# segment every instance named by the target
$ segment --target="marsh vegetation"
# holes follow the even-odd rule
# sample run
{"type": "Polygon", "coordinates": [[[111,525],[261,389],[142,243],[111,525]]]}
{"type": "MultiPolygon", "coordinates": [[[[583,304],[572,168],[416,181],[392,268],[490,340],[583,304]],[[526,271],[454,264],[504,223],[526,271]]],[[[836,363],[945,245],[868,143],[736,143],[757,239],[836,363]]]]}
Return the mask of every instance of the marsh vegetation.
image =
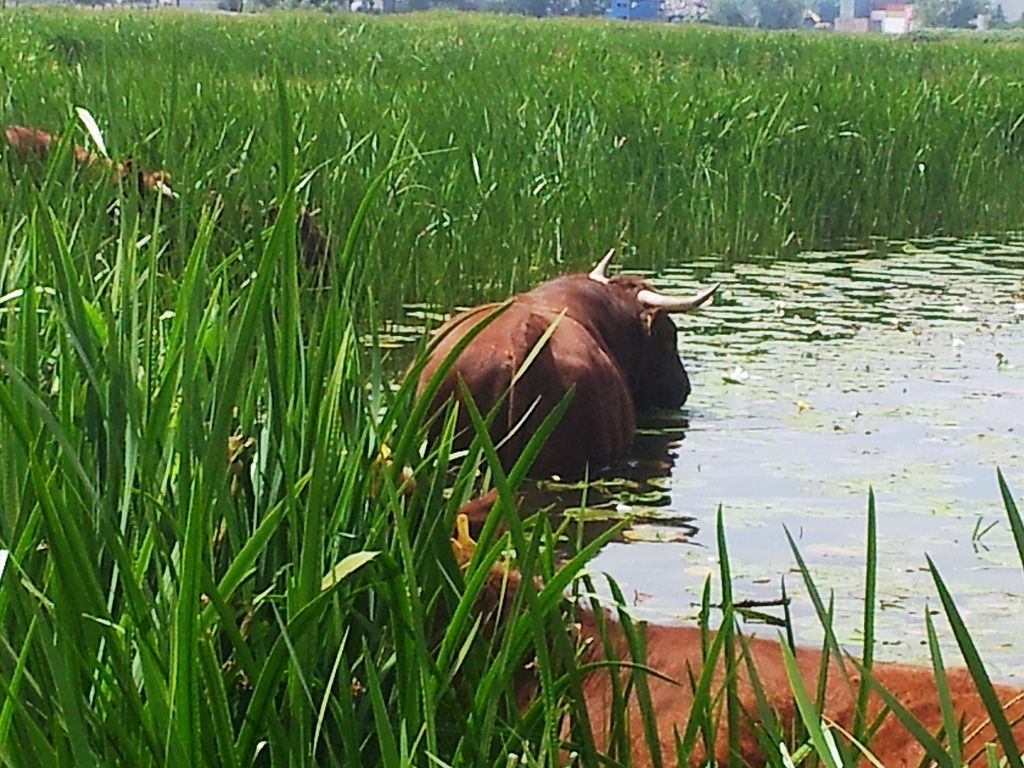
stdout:
{"type": "MultiPolygon", "coordinates": [[[[1019,224],[1024,179],[1021,137],[1020,48],[959,42],[907,45],[877,40],[440,16],[375,19],[275,15],[247,18],[6,11],[0,37],[3,119],[86,140],[71,108],[84,105],[97,117],[111,152],[170,172],[175,204],[124,195],[79,173],[65,154],[36,169],[0,162],[0,760],[10,765],[500,765],[516,754],[528,765],[559,762],[563,713],[573,714],[579,680],[563,594],[596,586],[573,578],[622,525],[595,534],[573,519],[520,518],[511,499],[537,441],[507,478],[493,462],[493,446],[479,439],[458,474],[448,473],[450,440],[423,451],[422,411],[382,340],[423,335],[402,325],[587,264],[614,244],[629,269],[684,269],[699,254],[694,279],[729,264],[869,238],[1002,231],[1019,224]],[[469,570],[462,574],[448,546],[456,507],[493,482],[506,493],[469,570]],[[526,580],[511,609],[520,618],[489,631],[472,608],[491,566],[509,548],[526,580]],[[308,273],[297,250],[297,209],[315,209],[332,242],[326,272],[308,273]],[[525,657],[534,659],[540,694],[524,711],[515,702],[513,680],[525,657]]],[[[724,530],[715,573],[719,601],[703,588],[702,621],[733,631],[724,530]]],[[[780,734],[802,759],[832,759],[813,716],[804,732],[780,734]]],[[[1003,485],[999,510],[1020,530],[1012,492],[1003,485]]],[[[958,640],[978,667],[950,600],[942,598],[958,640]]],[[[830,609],[823,584],[814,611],[828,628],[830,609]]],[[[581,729],[571,742],[586,757],[595,749],[581,729]]],[[[876,609],[871,578],[861,605],[866,618],[876,609]]],[[[708,695],[695,712],[717,714],[708,695]]],[[[877,639],[865,617],[864,648],[877,639]]]]}

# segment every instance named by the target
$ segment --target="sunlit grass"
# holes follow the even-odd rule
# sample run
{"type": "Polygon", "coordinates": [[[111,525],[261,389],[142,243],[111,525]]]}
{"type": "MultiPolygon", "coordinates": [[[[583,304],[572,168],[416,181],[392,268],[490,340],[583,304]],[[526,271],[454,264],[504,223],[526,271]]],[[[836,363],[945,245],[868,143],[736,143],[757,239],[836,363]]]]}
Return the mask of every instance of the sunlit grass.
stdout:
{"type": "MultiPolygon", "coordinates": [[[[94,764],[98,765],[399,764],[498,765],[517,753],[531,765],[559,765],[563,714],[582,724],[575,642],[563,595],[610,531],[587,545],[565,566],[555,562],[559,536],[544,517],[522,523],[511,499],[543,431],[506,478],[492,446],[481,436],[458,476],[447,475],[454,421],[430,453],[421,454],[421,411],[412,398],[412,378],[394,390],[383,373],[379,352],[360,346],[352,300],[335,285],[325,294],[300,275],[294,241],[294,193],[285,192],[279,222],[258,236],[259,261],[251,275],[234,274],[236,255],[212,250],[213,213],[199,214],[194,246],[177,280],[165,268],[158,213],[145,238],[137,215],[127,203],[103,252],[85,254],[45,197],[11,239],[4,258],[23,289],[0,304],[0,492],[0,548],[5,551],[0,597],[4,639],[0,655],[0,756],[11,765],[94,764]],[[481,486],[470,469],[483,461],[503,499],[483,531],[477,558],[462,576],[448,548],[455,508],[481,486]],[[484,626],[475,607],[492,565],[509,550],[525,586],[511,595],[506,622],[484,626]],[[540,684],[532,705],[520,712],[516,682],[527,660],[540,684]],[[404,466],[412,466],[416,487],[408,486],[404,466]]],[[[721,618],[716,619],[706,590],[703,615],[708,656],[743,664],[742,643],[734,627],[725,528],[719,517],[721,618]]],[[[685,758],[698,741],[736,722],[710,673],[694,681],[698,695],[676,751],[685,758]]],[[[813,714],[824,688],[802,698],[806,737],[777,728],[766,710],[764,743],[828,760],[832,748],[813,714]]],[[[636,696],[645,715],[646,735],[612,729],[612,752],[628,756],[632,739],[645,738],[654,751],[657,713],[644,703],[644,671],[637,667],[619,689],[619,708],[636,696]]],[[[980,658],[936,573],[942,601],[971,669],[985,685],[980,658]]],[[[831,610],[797,557],[836,659],[841,652],[830,629],[831,610]]],[[[644,660],[644,634],[620,611],[632,657],[644,660]]],[[[870,668],[872,591],[866,590],[864,658],[870,668]]],[[[573,730],[573,748],[597,758],[583,726],[573,730]]],[[[1014,535],[1023,530],[1011,494],[1002,487],[1014,535]]],[[[367,286],[340,280],[352,292],[367,286]]],[[[484,416],[472,414],[482,436],[484,416]]]]}
{"type": "MultiPolygon", "coordinates": [[[[868,238],[1003,230],[1018,226],[1024,164],[1020,153],[1019,47],[971,43],[914,44],[882,39],[558,20],[541,21],[446,14],[389,18],[280,14],[242,18],[165,14],[8,12],[0,38],[4,120],[61,129],[77,104],[94,111],[113,151],[171,171],[188,212],[215,194],[225,202],[213,239],[220,251],[251,236],[252,223],[239,210],[262,211],[280,191],[280,130],[273,119],[278,74],[288,92],[295,151],[303,169],[316,170],[303,194],[337,238],[344,235],[367,184],[398,158],[418,158],[393,169],[376,202],[358,252],[386,312],[411,299],[454,301],[506,293],[566,267],[588,263],[615,244],[633,267],[684,263],[690,253],[745,256],[868,238]]],[[[174,215],[168,246],[183,264],[195,225],[174,215]]],[[[11,199],[8,184],[0,191],[5,211],[25,211],[11,199]]]]}
{"type": "MultiPolygon", "coordinates": [[[[181,199],[169,209],[125,197],[111,216],[112,188],[75,174],[66,156],[34,171],[3,164],[0,204],[0,762],[11,765],[505,765],[513,753],[531,765],[560,765],[564,713],[572,717],[572,743],[590,766],[599,758],[579,702],[580,675],[565,595],[603,537],[558,563],[556,542],[574,535],[542,518],[521,522],[511,499],[542,433],[506,478],[486,437],[478,440],[458,475],[448,472],[453,422],[427,453],[411,378],[394,386],[388,360],[363,338],[402,300],[462,298],[521,285],[623,242],[641,265],[682,259],[689,250],[739,254],[837,238],[1015,224],[1019,184],[1013,50],[907,47],[872,41],[437,16],[379,20],[287,16],[247,19],[17,12],[0,32],[4,119],[82,135],[70,108],[84,104],[98,117],[109,151],[171,170],[181,199]],[[477,465],[503,493],[473,562],[461,573],[448,546],[456,508],[483,487],[477,465]],[[326,282],[305,273],[294,242],[298,206],[323,207],[335,253],[326,282]],[[484,626],[475,608],[492,565],[510,551],[525,578],[499,627],[484,626]],[[519,710],[514,680],[530,660],[540,687],[532,705],[519,710]]],[[[724,524],[719,521],[721,616],[712,611],[708,585],[701,619],[708,656],[738,659],[724,524]]],[[[710,673],[695,681],[700,695],[676,749],[683,758],[722,721],[710,673]]],[[[766,744],[784,741],[804,757],[830,749],[812,712],[820,691],[808,691],[806,733],[765,732],[766,744]]],[[[611,751],[630,753],[620,714],[628,696],[639,696],[651,748],[656,715],[644,701],[644,670],[621,687],[611,751]]],[[[944,607],[973,672],[981,663],[936,573],[944,607]]],[[[865,666],[872,664],[874,587],[865,590],[865,666]]],[[[622,610],[632,656],[643,659],[643,634],[622,610]]],[[[1024,533],[1006,484],[1003,498],[1020,549],[1024,533]]],[[[830,608],[812,587],[819,616],[828,631],[830,608]]]]}
{"type": "MultiPolygon", "coordinates": [[[[24,290],[3,303],[0,416],[3,503],[0,538],[6,561],[0,607],[4,638],[1,662],[0,756],[13,765],[226,765],[298,763],[396,764],[464,753],[477,765],[515,745],[516,710],[501,697],[519,657],[549,632],[534,624],[508,627],[501,639],[504,666],[490,664],[448,547],[454,505],[469,492],[470,475],[456,483],[456,499],[447,502],[444,455],[419,456],[418,421],[410,418],[410,385],[393,392],[380,373],[379,355],[361,354],[350,302],[343,294],[310,294],[298,272],[294,241],[294,195],[285,192],[281,220],[262,237],[256,269],[241,281],[230,266],[237,255],[212,251],[213,214],[198,214],[197,236],[180,275],[166,273],[159,224],[147,239],[128,203],[102,253],[81,252],[76,235],[42,198],[4,255],[24,290]],[[401,467],[416,466],[415,492],[405,492],[401,467]],[[328,304],[313,310],[310,295],[328,304]]],[[[545,614],[561,632],[557,582],[549,578],[545,614]]],[[[541,543],[518,541],[521,559],[541,543]]]]}

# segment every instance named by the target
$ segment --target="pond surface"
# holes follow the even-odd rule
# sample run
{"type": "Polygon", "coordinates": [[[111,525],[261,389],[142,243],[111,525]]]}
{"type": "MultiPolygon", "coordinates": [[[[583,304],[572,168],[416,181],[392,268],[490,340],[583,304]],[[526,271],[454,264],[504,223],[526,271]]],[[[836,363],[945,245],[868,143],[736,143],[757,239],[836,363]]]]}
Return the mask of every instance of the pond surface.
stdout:
{"type": "MultiPolygon", "coordinates": [[[[785,573],[799,642],[818,643],[822,635],[783,529],[790,530],[825,599],[833,589],[838,638],[856,649],[862,622],[868,489],[875,489],[879,554],[877,629],[880,658],[926,661],[924,610],[940,607],[924,555],[936,562],[994,675],[1024,680],[1024,568],[1013,544],[995,477],[1000,466],[1020,505],[1024,487],[1024,241],[934,241],[888,244],[883,250],[804,254],[795,259],[721,267],[702,263],[654,277],[659,288],[692,291],[696,282],[721,281],[720,298],[702,313],[679,319],[681,351],[694,385],[684,412],[685,432],[677,424],[643,435],[638,449],[655,457],[636,461],[634,472],[647,477],[642,500],[623,493],[609,505],[646,516],[594,560],[590,570],[612,574],[641,616],[660,622],[693,620],[705,576],[717,576],[715,514],[722,504],[736,600],[778,598],[785,573]]],[[[745,631],[775,634],[776,628],[748,623],[745,631]]],[[[946,662],[961,663],[950,641],[946,662]]]]}
{"type": "MultiPolygon", "coordinates": [[[[879,563],[876,618],[878,658],[926,663],[924,610],[939,607],[925,553],[937,563],[993,676],[1024,680],[1024,572],[1007,523],[995,476],[1000,466],[1020,505],[1024,482],[1024,239],[883,243],[877,250],[807,253],[791,259],[729,265],[699,261],[651,277],[658,288],[687,293],[708,282],[722,282],[714,305],[678,320],[680,349],[694,385],[684,411],[647,419],[632,458],[617,469],[626,479],[588,492],[588,516],[635,516],[621,539],[606,546],[589,567],[600,590],[603,572],[615,578],[637,615],[659,623],[692,622],[706,576],[717,582],[716,509],[722,505],[736,600],[772,600],[781,596],[780,582],[785,576],[798,643],[818,644],[822,634],[783,529],[790,530],[825,599],[834,591],[838,639],[855,652],[862,622],[868,490],[876,494],[879,563]]],[[[948,663],[961,663],[943,617],[939,617],[948,663]]],[[[778,628],[749,621],[743,631],[774,635],[778,628]]],[[[579,494],[565,492],[562,503],[579,506],[579,494]]],[[[764,610],[780,618],[780,608],[764,610]]]]}

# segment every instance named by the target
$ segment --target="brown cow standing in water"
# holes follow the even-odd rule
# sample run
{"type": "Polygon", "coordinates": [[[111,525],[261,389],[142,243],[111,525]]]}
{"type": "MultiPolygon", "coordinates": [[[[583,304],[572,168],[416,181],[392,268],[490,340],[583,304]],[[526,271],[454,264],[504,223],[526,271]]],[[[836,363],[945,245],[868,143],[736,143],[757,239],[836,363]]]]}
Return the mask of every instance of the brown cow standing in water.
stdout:
{"type": "MultiPolygon", "coordinates": [[[[724,706],[710,738],[712,755],[707,754],[702,738],[698,738],[685,766],[695,768],[709,764],[767,766],[766,753],[756,735],[759,711],[750,665],[783,733],[791,733],[800,720],[778,641],[738,637],[746,645],[752,664],[748,665],[737,647],[737,693],[742,712],[738,755],[731,755],[724,706]]],[[[638,661],[659,675],[645,675],[664,765],[676,767],[676,732],[682,737],[691,713],[694,688],[704,666],[701,631],[693,627],[649,625],[644,632],[646,657],[638,661]]],[[[597,615],[581,607],[576,613],[575,633],[582,649],[579,663],[582,674],[581,687],[596,746],[603,753],[609,748],[607,735],[613,703],[613,676],[618,676],[620,693],[630,672],[613,666],[592,666],[605,660],[634,662],[622,626],[609,618],[604,621],[605,646],[597,615]]],[[[929,667],[876,662],[871,673],[932,735],[938,734],[944,723],[933,671],[929,667]]],[[[986,766],[985,743],[998,743],[986,710],[968,670],[960,668],[946,670],[955,719],[961,726],[961,751],[965,764],[975,768],[986,766]]],[[[908,768],[922,764],[924,749],[892,712],[888,712],[866,746],[884,768],[908,768]]],[[[853,730],[860,676],[848,662],[849,684],[835,661],[829,663],[823,711],[825,721],[849,733],[853,730]]],[[[505,619],[520,580],[517,572],[495,565],[476,605],[488,623],[505,619]]],[[[1018,751],[1024,750],[1024,689],[996,684],[995,691],[1010,725],[1018,751]]],[[[643,721],[634,690],[630,698],[628,721],[632,767],[645,768],[653,764],[644,735],[643,721]]],[[[813,697],[822,665],[822,651],[800,647],[794,655],[805,688],[813,697]]],[[[466,515],[460,514],[452,547],[460,566],[465,566],[475,549],[466,515]]],[[[535,696],[535,682],[525,672],[518,682],[517,699],[524,707],[535,696]]],[[[867,723],[871,723],[884,711],[883,701],[875,691],[869,696],[867,723]]],[[[725,664],[718,658],[711,695],[721,693],[725,684],[725,664]]],[[[569,727],[564,728],[563,739],[569,736],[569,727]]],[[[870,765],[867,757],[857,764],[870,765]]],[[[772,763],[780,763],[777,752],[772,763]]]]}
{"type": "MultiPolygon", "coordinates": [[[[162,170],[154,171],[136,170],[133,158],[129,157],[123,161],[117,162],[96,153],[91,152],[76,144],[72,148],[72,154],[75,161],[80,167],[109,172],[113,183],[117,184],[134,180],[139,195],[155,193],[169,199],[177,197],[169,185],[171,175],[162,170]]],[[[34,159],[42,162],[46,161],[59,142],[60,138],[44,130],[18,125],[9,125],[4,128],[4,135],[15,157],[23,163],[34,159]]]]}
{"type": "MultiPolygon", "coordinates": [[[[430,407],[434,412],[450,399],[460,400],[460,378],[479,409],[485,416],[495,405],[500,404],[490,432],[505,467],[511,467],[546,415],[572,390],[573,399],[532,466],[534,475],[580,475],[588,465],[594,471],[623,456],[634,440],[636,410],[680,407],[690,393],[690,383],[675,346],[677,330],[669,314],[693,311],[711,297],[717,285],[688,298],[661,295],[638,275],[605,276],[611,251],[590,274],[572,274],[550,280],[518,296],[471,341],[445,375],[430,407]],[[528,369],[521,368],[554,323],[554,328],[528,369]]],[[[417,385],[421,393],[451,350],[469,332],[502,305],[490,304],[469,309],[453,317],[437,331],[441,340],[432,351],[417,385]]],[[[467,444],[470,421],[461,408],[458,427],[467,444]]]]}

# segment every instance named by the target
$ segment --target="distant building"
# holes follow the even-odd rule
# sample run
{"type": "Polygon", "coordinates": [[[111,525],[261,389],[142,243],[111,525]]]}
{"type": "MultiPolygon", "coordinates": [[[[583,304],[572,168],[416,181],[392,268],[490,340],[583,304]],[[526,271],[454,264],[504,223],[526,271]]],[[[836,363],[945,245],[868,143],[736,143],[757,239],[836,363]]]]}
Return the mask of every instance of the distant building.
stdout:
{"type": "Polygon", "coordinates": [[[613,0],[604,15],[608,18],[627,20],[652,20],[660,18],[661,12],[661,0],[613,0]]]}
{"type": "Polygon", "coordinates": [[[872,2],[868,0],[840,0],[840,14],[834,25],[837,30],[847,32],[879,32],[887,34],[905,34],[919,28],[919,21],[913,3],[893,2],[872,2]]]}
{"type": "Polygon", "coordinates": [[[839,7],[839,19],[867,18],[870,13],[870,0],[840,0],[839,7]]]}
{"type": "Polygon", "coordinates": [[[905,3],[875,3],[872,7],[870,14],[871,27],[872,31],[877,31],[887,34],[904,34],[916,30],[919,26],[915,5],[905,3]]]}
{"type": "Polygon", "coordinates": [[[705,0],[611,0],[605,14],[606,18],[629,20],[663,20],[671,23],[701,21],[707,16],[708,6],[705,0]]]}

